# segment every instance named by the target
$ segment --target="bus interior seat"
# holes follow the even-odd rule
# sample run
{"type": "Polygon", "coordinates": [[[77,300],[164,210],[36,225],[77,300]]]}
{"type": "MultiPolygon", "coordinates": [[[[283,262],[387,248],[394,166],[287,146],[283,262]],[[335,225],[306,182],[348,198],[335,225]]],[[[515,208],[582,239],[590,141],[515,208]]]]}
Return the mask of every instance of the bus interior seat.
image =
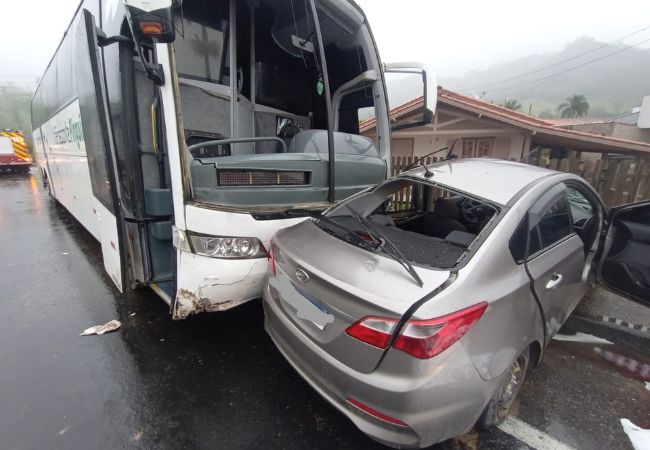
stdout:
{"type": "MultiPolygon", "coordinates": [[[[254,111],[255,123],[255,136],[260,137],[279,137],[284,140],[288,146],[295,135],[302,130],[309,128],[309,119],[305,116],[296,116],[286,117],[282,114],[290,114],[278,111],[254,111]]],[[[267,141],[255,144],[255,154],[260,154],[279,153],[282,151],[280,145],[276,142],[267,141]]]]}
{"type": "MultiPolygon", "coordinates": [[[[340,132],[333,132],[335,153],[348,154],[370,156],[379,158],[379,152],[373,140],[364,136],[357,135],[340,132]]],[[[321,130],[313,129],[302,131],[296,134],[289,144],[288,153],[311,153],[328,154],[328,135],[327,130],[321,130]]]]}

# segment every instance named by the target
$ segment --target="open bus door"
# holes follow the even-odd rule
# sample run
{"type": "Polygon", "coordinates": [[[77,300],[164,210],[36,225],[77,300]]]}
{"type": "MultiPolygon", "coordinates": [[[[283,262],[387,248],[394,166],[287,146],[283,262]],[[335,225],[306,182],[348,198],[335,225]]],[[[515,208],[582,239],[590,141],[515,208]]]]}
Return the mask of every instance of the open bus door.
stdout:
{"type": "Polygon", "coordinates": [[[76,69],[76,83],[81,121],[83,125],[83,139],[85,143],[92,187],[94,204],[92,208],[98,224],[99,239],[101,243],[104,265],[106,270],[119,290],[123,291],[126,280],[125,269],[126,261],[124,223],[124,218],[121,209],[114,139],[109,121],[108,105],[101,64],[94,16],[87,10],[83,10],[82,15],[77,27],[75,39],[76,69]]]}

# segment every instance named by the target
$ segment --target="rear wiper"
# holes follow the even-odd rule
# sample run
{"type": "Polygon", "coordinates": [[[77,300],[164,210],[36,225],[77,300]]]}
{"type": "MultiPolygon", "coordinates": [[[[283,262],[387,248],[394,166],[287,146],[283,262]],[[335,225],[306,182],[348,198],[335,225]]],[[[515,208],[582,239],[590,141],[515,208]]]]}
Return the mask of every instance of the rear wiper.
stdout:
{"type": "Polygon", "coordinates": [[[316,212],[306,209],[301,209],[296,208],[285,211],[286,216],[294,216],[298,217],[307,216],[323,222],[344,232],[347,236],[351,236],[355,240],[357,244],[365,248],[375,251],[379,244],[378,240],[376,245],[372,246],[364,239],[353,230],[345,226],[340,224],[333,220],[316,212]]]}
{"type": "Polygon", "coordinates": [[[353,216],[366,230],[373,240],[380,243],[380,248],[384,248],[387,244],[391,251],[385,251],[388,255],[406,269],[408,273],[412,276],[419,286],[419,287],[423,287],[423,281],[417,273],[412,265],[404,256],[398,248],[384,235],[375,228],[367,219],[362,216],[347,203],[346,206],[353,216]],[[374,236],[377,236],[381,239],[379,240],[374,236]]]}

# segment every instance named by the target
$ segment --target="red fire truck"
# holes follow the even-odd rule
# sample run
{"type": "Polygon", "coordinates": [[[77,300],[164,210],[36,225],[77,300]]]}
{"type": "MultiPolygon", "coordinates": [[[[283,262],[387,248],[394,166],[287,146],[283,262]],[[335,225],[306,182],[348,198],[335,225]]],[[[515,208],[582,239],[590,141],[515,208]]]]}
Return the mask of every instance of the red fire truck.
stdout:
{"type": "Polygon", "coordinates": [[[9,170],[21,173],[28,173],[32,163],[32,158],[26,141],[21,131],[7,130],[0,130],[0,171],[5,171],[9,170]]]}

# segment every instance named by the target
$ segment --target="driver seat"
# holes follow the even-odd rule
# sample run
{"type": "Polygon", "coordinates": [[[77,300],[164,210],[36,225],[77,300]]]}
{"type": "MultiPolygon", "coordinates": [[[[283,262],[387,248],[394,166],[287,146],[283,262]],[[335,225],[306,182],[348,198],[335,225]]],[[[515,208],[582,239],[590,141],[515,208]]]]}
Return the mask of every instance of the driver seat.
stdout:
{"type": "Polygon", "coordinates": [[[435,202],[433,212],[425,217],[425,226],[426,234],[433,237],[444,239],[447,235],[453,231],[458,231],[467,232],[466,227],[459,221],[460,213],[458,205],[456,201],[452,199],[439,197],[435,202]]]}

